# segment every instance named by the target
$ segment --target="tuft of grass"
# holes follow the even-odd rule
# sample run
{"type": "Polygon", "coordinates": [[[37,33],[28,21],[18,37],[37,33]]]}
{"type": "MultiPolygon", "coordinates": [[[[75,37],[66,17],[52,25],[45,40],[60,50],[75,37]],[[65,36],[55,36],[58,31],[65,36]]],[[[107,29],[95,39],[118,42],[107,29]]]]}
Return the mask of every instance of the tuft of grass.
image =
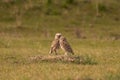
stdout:
{"type": "Polygon", "coordinates": [[[86,55],[82,56],[82,62],[81,60],[82,64],[87,65],[93,65],[97,64],[97,61],[94,59],[95,58],[90,55],[86,55]]]}
{"type": "Polygon", "coordinates": [[[52,5],[53,1],[51,0],[47,0],[47,5],[49,5],[47,6],[52,5]]]}
{"type": "Polygon", "coordinates": [[[66,0],[66,4],[73,4],[75,0],[66,0]]]}
{"type": "Polygon", "coordinates": [[[101,3],[99,3],[98,6],[98,10],[101,12],[107,12],[108,10],[105,4],[101,3]]]}

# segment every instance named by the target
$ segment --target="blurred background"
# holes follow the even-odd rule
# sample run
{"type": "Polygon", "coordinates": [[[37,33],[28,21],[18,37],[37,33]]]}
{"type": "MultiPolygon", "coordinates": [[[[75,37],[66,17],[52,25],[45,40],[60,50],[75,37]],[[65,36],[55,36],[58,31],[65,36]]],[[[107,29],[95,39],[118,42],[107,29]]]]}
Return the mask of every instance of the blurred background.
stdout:
{"type": "Polygon", "coordinates": [[[53,39],[53,37],[56,32],[60,32],[72,39],[106,39],[110,40],[109,39],[115,40],[120,39],[120,3],[119,5],[120,1],[118,0],[0,0],[0,36],[23,37],[33,37],[31,36],[42,38],[49,39],[52,37],[53,39]]]}

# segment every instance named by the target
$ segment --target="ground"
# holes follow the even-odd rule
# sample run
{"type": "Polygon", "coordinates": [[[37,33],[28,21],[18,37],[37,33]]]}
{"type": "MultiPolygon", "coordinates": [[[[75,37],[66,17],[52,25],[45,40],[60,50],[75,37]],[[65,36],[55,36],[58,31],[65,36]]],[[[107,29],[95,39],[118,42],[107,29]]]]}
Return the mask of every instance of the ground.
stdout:
{"type": "MultiPolygon", "coordinates": [[[[40,0],[35,0],[28,3],[23,1],[29,1],[27,0],[17,0],[19,2],[12,0],[4,0],[8,2],[0,1],[0,38],[0,80],[57,80],[119,80],[120,78],[120,35],[120,12],[119,8],[120,6],[118,0],[108,0],[100,5],[100,15],[96,15],[96,9],[94,1],[91,3],[77,0],[75,0],[79,2],[64,4],[60,5],[58,1],[60,0],[55,0],[55,4],[46,4],[40,0]],[[51,62],[47,61],[31,61],[30,58],[34,56],[49,56],[48,51],[49,53],[50,46],[56,32],[60,32],[67,38],[75,53],[75,56],[79,56],[85,59],[83,64],[55,61],[51,62]],[[9,1],[14,1],[10,3],[9,1]]],[[[59,55],[64,55],[64,52],[61,50],[59,50],[59,55]]],[[[57,56],[53,54],[52,56],[57,56]]]]}

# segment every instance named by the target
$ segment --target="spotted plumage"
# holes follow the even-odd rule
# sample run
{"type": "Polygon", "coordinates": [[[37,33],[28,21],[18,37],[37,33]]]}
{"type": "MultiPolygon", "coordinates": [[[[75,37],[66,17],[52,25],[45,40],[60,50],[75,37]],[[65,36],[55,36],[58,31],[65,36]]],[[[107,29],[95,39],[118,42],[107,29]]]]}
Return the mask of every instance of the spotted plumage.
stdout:
{"type": "Polygon", "coordinates": [[[65,52],[65,55],[73,54],[71,55],[75,54],[74,53],[70,45],[65,37],[61,36],[59,40],[60,45],[61,49],[65,52]]]}
{"type": "Polygon", "coordinates": [[[61,33],[56,33],[54,40],[52,42],[51,47],[49,53],[50,54],[52,54],[54,51],[56,55],[57,53],[57,49],[59,49],[60,48],[59,39],[61,37],[61,33]]]}

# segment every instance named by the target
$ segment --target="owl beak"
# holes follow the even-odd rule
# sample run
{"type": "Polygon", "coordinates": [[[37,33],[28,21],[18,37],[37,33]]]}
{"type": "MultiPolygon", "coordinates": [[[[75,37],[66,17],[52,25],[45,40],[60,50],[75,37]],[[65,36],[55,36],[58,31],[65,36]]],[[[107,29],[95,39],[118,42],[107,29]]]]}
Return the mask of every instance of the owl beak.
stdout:
{"type": "Polygon", "coordinates": [[[59,39],[61,36],[62,35],[59,35],[59,39]]]}

